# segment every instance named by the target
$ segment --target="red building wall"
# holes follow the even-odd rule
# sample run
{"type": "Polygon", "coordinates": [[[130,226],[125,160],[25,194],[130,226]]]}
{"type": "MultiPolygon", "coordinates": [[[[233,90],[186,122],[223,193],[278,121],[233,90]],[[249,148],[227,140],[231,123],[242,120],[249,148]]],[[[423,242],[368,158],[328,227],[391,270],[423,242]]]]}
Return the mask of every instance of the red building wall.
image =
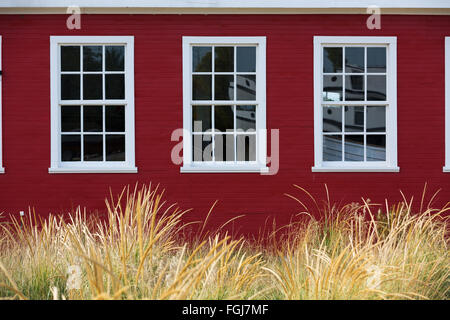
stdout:
{"type": "Polygon", "coordinates": [[[3,45],[3,162],[6,172],[0,175],[0,212],[16,214],[31,205],[40,214],[65,212],[78,205],[85,206],[88,211],[105,210],[104,199],[111,189],[115,195],[127,184],[158,182],[166,191],[166,201],[178,203],[182,208],[194,208],[190,215],[193,219],[204,217],[214,200],[220,200],[211,218],[213,224],[220,224],[236,215],[247,214],[236,226],[245,232],[261,229],[267,217],[276,217],[281,224],[301,209],[295,202],[286,197],[284,193],[296,194],[306,201],[306,196],[292,187],[294,183],[304,187],[319,200],[325,199],[325,182],[328,186],[332,202],[346,203],[359,200],[363,197],[382,203],[386,197],[392,203],[401,199],[400,190],[419,201],[425,181],[431,193],[442,187],[435,205],[441,205],[450,200],[450,174],[443,173],[444,155],[444,37],[450,35],[450,16],[382,15],[381,30],[367,30],[366,15],[81,15],[81,30],[67,30],[66,15],[0,15],[0,29],[3,45]],[[172,131],[182,126],[182,36],[267,36],[267,129],[280,128],[280,166],[278,174],[272,176],[236,173],[206,174],[181,174],[178,166],[171,163],[171,149],[177,143],[169,141],[172,131]],[[135,39],[135,133],[137,174],[49,174],[50,158],[50,35],[133,35],[135,39]],[[398,94],[398,157],[399,173],[311,173],[314,160],[313,117],[313,39],[315,35],[330,36],[397,36],[398,94]]]}

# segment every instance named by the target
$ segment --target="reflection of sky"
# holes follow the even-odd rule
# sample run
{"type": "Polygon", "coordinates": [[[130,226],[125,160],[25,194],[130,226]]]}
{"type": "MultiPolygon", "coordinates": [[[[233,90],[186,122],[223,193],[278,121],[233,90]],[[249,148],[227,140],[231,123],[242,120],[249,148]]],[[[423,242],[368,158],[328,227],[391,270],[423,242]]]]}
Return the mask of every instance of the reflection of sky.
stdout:
{"type": "Polygon", "coordinates": [[[331,92],[323,92],[323,100],[326,101],[340,101],[340,95],[339,93],[331,92]]]}

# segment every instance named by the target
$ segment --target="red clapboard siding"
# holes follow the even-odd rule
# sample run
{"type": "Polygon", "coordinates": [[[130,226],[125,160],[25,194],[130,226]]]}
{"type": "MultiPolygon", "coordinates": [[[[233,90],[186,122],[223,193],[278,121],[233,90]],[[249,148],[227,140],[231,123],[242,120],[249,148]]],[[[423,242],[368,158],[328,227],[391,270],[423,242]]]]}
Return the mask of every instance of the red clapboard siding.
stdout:
{"type": "Polygon", "coordinates": [[[306,188],[318,200],[326,199],[324,184],[328,186],[332,201],[343,203],[369,198],[374,202],[383,203],[386,196],[392,203],[401,199],[400,190],[419,201],[425,181],[433,192],[442,187],[436,206],[450,201],[450,173],[443,173],[444,157],[444,37],[450,35],[450,16],[382,15],[382,30],[367,30],[366,15],[82,15],[81,30],[67,30],[66,15],[2,15],[0,19],[0,34],[3,40],[3,161],[6,173],[0,176],[0,212],[16,214],[31,205],[40,214],[66,212],[79,204],[91,211],[105,209],[104,200],[110,188],[115,195],[127,184],[158,182],[165,190],[168,203],[176,202],[183,208],[195,208],[190,214],[191,220],[204,217],[214,200],[220,200],[211,219],[211,225],[218,225],[237,215],[247,214],[234,226],[244,232],[259,232],[268,217],[276,217],[280,223],[287,222],[291,215],[302,210],[298,205],[283,194],[292,193],[307,201],[307,197],[292,187],[294,183],[306,188]],[[175,143],[170,141],[172,130],[182,127],[182,36],[267,36],[267,128],[280,128],[280,169],[277,175],[267,176],[256,174],[181,174],[178,166],[171,163],[170,152],[175,143]],[[49,174],[50,156],[50,48],[49,39],[50,35],[133,35],[135,39],[135,65],[136,163],[139,174],[49,174]],[[401,173],[312,173],[314,154],[313,125],[313,39],[315,35],[330,36],[397,36],[398,53],[398,163],[401,173]]]}

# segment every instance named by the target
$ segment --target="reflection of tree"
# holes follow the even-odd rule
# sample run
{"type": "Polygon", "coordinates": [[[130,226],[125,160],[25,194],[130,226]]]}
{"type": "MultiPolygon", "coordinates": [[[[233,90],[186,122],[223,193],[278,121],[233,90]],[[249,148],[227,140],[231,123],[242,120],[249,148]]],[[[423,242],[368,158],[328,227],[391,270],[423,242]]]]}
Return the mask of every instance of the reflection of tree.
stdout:
{"type": "Polygon", "coordinates": [[[331,72],[340,72],[342,69],[342,48],[328,48],[325,50],[327,59],[329,60],[332,66],[333,71],[331,72]]]}
{"type": "Polygon", "coordinates": [[[215,50],[215,71],[218,72],[233,72],[234,70],[233,63],[234,65],[234,47],[216,47],[215,50]]]}
{"type": "Polygon", "coordinates": [[[100,71],[102,68],[102,47],[100,46],[84,46],[83,49],[83,58],[84,70],[95,71],[100,71]]]}
{"type": "Polygon", "coordinates": [[[223,132],[226,132],[226,129],[232,129],[234,128],[234,124],[233,107],[229,106],[215,106],[215,129],[217,129],[223,132]]]}
{"type": "Polygon", "coordinates": [[[122,46],[107,46],[105,51],[106,61],[106,70],[111,71],[120,71],[124,70],[124,47],[122,46]]]}
{"type": "Polygon", "coordinates": [[[211,70],[211,62],[212,58],[211,47],[204,48],[200,47],[195,48],[201,57],[199,62],[195,64],[194,72],[210,72],[211,70]]]}

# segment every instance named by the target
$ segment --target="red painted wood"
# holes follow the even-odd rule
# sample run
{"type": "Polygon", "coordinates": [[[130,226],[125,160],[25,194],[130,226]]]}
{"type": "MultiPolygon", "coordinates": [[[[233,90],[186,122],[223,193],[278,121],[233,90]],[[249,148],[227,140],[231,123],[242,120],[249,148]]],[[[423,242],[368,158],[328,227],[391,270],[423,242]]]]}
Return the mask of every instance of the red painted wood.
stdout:
{"type": "Polygon", "coordinates": [[[442,188],[436,203],[440,206],[450,200],[450,173],[443,173],[444,157],[444,37],[450,35],[450,16],[436,16],[382,15],[382,30],[367,30],[364,15],[82,15],[82,30],[66,30],[66,15],[2,15],[0,19],[0,34],[3,38],[3,155],[6,172],[0,176],[0,211],[15,214],[31,205],[40,214],[66,212],[76,205],[86,206],[88,211],[105,210],[104,199],[111,189],[115,195],[127,184],[158,182],[165,189],[167,202],[176,202],[183,208],[195,208],[189,215],[193,219],[204,217],[214,200],[220,200],[211,219],[211,225],[218,225],[237,215],[247,214],[235,227],[242,231],[257,233],[267,219],[277,218],[280,225],[302,209],[283,193],[291,193],[310,203],[306,196],[291,186],[295,183],[305,188],[320,201],[326,199],[324,184],[328,186],[332,202],[347,203],[364,197],[380,203],[387,197],[391,203],[401,200],[400,189],[408,196],[414,196],[419,203],[424,184],[428,183],[430,192],[442,188]],[[181,174],[178,166],[171,163],[170,152],[175,143],[170,141],[171,131],[182,126],[182,35],[189,36],[267,36],[267,124],[269,129],[280,128],[280,169],[277,175],[267,176],[256,174],[181,174]],[[136,162],[139,174],[49,174],[50,156],[50,35],[135,35],[136,162]],[[312,173],[313,159],[313,39],[314,35],[331,36],[398,36],[398,162],[401,173],[312,173]]]}

